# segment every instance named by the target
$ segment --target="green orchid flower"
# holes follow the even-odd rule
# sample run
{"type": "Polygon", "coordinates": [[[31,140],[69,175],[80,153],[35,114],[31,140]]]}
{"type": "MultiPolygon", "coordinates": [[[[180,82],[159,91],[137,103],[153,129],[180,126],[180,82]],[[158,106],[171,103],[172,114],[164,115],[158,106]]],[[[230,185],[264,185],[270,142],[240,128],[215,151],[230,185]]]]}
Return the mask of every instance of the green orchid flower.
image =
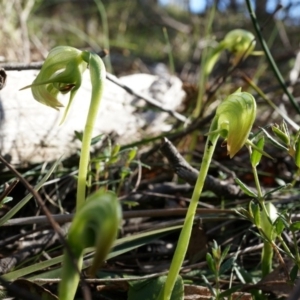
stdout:
{"type": "Polygon", "coordinates": [[[84,52],[72,47],[64,46],[58,46],[50,51],[38,75],[32,84],[21,89],[31,88],[34,99],[43,104],[56,109],[63,107],[63,104],[58,100],[59,94],[65,94],[70,92],[70,95],[67,107],[62,121],[63,121],[69,109],[75,95],[81,85],[82,79],[82,73],[87,69],[87,62],[83,59],[84,52]]]}
{"type": "Polygon", "coordinates": [[[241,59],[245,59],[246,58],[251,54],[252,54],[256,44],[255,37],[252,33],[246,30],[242,29],[237,29],[230,31],[224,38],[224,40],[220,43],[223,43],[225,48],[229,50],[234,56],[233,63],[233,65],[237,64],[241,59]]]}
{"type": "Polygon", "coordinates": [[[246,92],[241,92],[240,87],[237,91],[227,97],[219,106],[216,112],[213,122],[213,131],[209,132],[209,136],[210,135],[217,133],[226,140],[227,144],[227,151],[231,159],[247,142],[249,134],[250,132],[256,116],[256,103],[254,97],[250,94],[246,92]]]}
{"type": "Polygon", "coordinates": [[[250,32],[246,30],[242,29],[235,29],[230,31],[212,52],[209,57],[204,68],[204,72],[207,77],[210,74],[220,55],[222,51],[227,50],[231,52],[233,56],[232,63],[233,66],[237,65],[240,61],[246,59],[250,55],[260,55],[263,53],[258,51],[254,51],[255,45],[256,45],[255,36],[250,32]]]}
{"type": "Polygon", "coordinates": [[[205,146],[203,157],[199,173],[188,209],[182,230],[179,237],[177,245],[166,281],[160,292],[158,300],[170,300],[173,289],[186,254],[190,239],[194,222],[194,219],[205,181],[217,142],[220,136],[226,139],[227,143],[227,148],[228,154],[232,157],[242,148],[244,144],[249,143],[248,137],[256,116],[256,103],[254,97],[250,94],[246,92],[242,92],[240,88],[237,91],[227,97],[219,106],[213,119],[205,146]]]}

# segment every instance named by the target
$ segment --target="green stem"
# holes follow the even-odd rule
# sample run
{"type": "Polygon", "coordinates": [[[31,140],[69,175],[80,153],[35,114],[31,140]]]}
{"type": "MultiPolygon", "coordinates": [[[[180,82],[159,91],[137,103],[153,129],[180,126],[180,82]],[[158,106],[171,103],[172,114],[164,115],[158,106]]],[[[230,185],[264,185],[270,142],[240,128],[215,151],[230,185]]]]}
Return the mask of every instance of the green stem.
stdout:
{"type": "Polygon", "coordinates": [[[86,122],[85,128],[83,133],[82,144],[79,166],[78,177],[77,193],[76,202],[76,208],[78,212],[85,202],[86,194],[86,184],[90,154],[90,146],[92,138],[93,130],[99,109],[103,91],[103,87],[106,73],[104,64],[99,56],[95,54],[87,52],[82,53],[83,58],[89,65],[90,74],[92,87],[92,91],[91,100],[86,122]]]}
{"type": "Polygon", "coordinates": [[[272,246],[269,242],[265,241],[264,244],[262,254],[262,277],[264,277],[271,272],[272,268],[273,250],[272,246]]]}
{"type": "Polygon", "coordinates": [[[68,268],[64,267],[62,268],[62,272],[61,276],[62,280],[60,285],[59,288],[59,299],[64,300],[73,300],[77,290],[80,278],[78,270],[82,270],[83,259],[83,255],[78,253],[72,253],[76,259],[76,263],[77,267],[76,269],[74,265],[75,261],[72,261],[73,258],[69,254],[66,250],[64,251],[63,266],[68,266],[68,268]]]}
{"type": "Polygon", "coordinates": [[[280,234],[278,237],[277,237],[286,253],[286,256],[287,254],[290,258],[295,259],[294,255],[292,253],[287,245],[281,236],[280,234]]]}
{"type": "Polygon", "coordinates": [[[257,171],[256,167],[252,165],[252,168],[255,182],[258,196],[258,199],[260,203],[263,202],[263,197],[261,189],[259,180],[257,171]]]}
{"type": "MultiPolygon", "coordinates": [[[[173,257],[168,275],[164,286],[159,295],[158,299],[162,300],[169,300],[171,296],[173,289],[181,267],[183,263],[187,250],[189,242],[194,221],[195,214],[202,191],[207,174],[211,161],[219,135],[220,134],[213,134],[208,136],[207,141],[205,147],[203,159],[198,177],[193,193],[189,207],[187,212],[182,230],[180,234],[175,252],[173,257]]],[[[211,129],[216,125],[212,122],[211,129]]]]}
{"type": "Polygon", "coordinates": [[[265,53],[267,59],[275,76],[277,79],[281,87],[287,96],[288,96],[289,100],[297,112],[298,113],[300,113],[300,108],[298,104],[295,100],[291,93],[289,91],[279,70],[274,60],[266,42],[263,37],[261,33],[261,29],[259,25],[254,11],[250,0],[246,0],[246,4],[255,30],[262,47],[265,53]]]}

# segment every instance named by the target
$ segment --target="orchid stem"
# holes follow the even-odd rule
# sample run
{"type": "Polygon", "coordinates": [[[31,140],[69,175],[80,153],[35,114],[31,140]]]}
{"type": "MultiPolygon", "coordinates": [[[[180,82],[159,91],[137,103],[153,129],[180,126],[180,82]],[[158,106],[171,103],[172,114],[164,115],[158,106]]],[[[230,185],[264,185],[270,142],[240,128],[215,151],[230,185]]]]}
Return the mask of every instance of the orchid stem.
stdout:
{"type": "MultiPolygon", "coordinates": [[[[204,154],[200,170],[196,184],[193,193],[189,207],[187,212],[182,230],[180,234],[175,252],[173,257],[168,275],[164,286],[159,295],[158,300],[169,300],[172,294],[173,289],[177,278],[184,260],[188,247],[193,225],[196,212],[201,194],[211,161],[219,136],[219,134],[212,134],[208,136],[207,141],[205,147],[204,154]]],[[[215,122],[212,122],[211,129],[215,128],[215,122]]]]}
{"type": "Polygon", "coordinates": [[[87,178],[89,161],[90,157],[90,145],[91,143],[94,125],[96,121],[99,109],[102,96],[104,83],[106,74],[105,67],[101,59],[98,55],[84,51],[82,54],[83,59],[89,64],[90,75],[91,79],[92,89],[91,100],[86,122],[85,128],[83,133],[82,144],[79,166],[77,186],[76,206],[76,210],[79,211],[83,205],[85,201],[86,195],[86,182],[87,178]]]}

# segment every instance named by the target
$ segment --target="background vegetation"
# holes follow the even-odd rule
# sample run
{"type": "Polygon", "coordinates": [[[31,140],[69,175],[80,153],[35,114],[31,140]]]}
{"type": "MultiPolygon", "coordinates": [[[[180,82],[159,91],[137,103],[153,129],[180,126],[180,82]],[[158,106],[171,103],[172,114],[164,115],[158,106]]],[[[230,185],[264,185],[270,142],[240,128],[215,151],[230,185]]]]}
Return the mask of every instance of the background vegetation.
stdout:
{"type": "MultiPolygon", "coordinates": [[[[165,7],[155,0],[125,0],[121,1],[101,0],[46,1],[36,0],[0,1],[0,56],[2,64],[17,62],[28,63],[44,60],[49,50],[58,45],[66,45],[98,52],[104,48],[110,52],[105,60],[108,70],[115,75],[146,72],[150,74],[155,64],[163,62],[168,66],[169,70],[181,79],[187,95],[180,112],[191,118],[191,123],[187,130],[173,120],[173,130],[168,136],[191,165],[198,168],[201,161],[209,117],[220,100],[240,87],[254,94],[257,101],[259,111],[254,130],[257,134],[262,126],[270,133],[269,127],[276,122],[281,125],[282,119],[266,102],[266,98],[283,111],[298,125],[300,120],[299,114],[286,98],[265,56],[251,57],[232,69],[229,53],[223,53],[211,75],[203,83],[201,77],[205,55],[232,29],[241,28],[255,32],[245,4],[241,1],[206,1],[205,10],[198,14],[190,10],[189,1],[171,1],[165,7]],[[200,102],[199,111],[195,113],[195,108],[200,102]]],[[[190,243],[186,266],[182,273],[185,284],[185,293],[222,299],[222,290],[232,294],[237,290],[244,293],[243,297],[261,299],[287,297],[296,281],[299,262],[298,243],[299,171],[288,151],[278,150],[267,138],[265,149],[275,160],[262,159],[258,168],[260,184],[266,195],[264,200],[272,202],[282,213],[285,232],[282,239],[276,242],[286,265],[280,263],[278,256],[273,257],[273,272],[264,278],[261,271],[261,250],[266,239],[252,223],[237,216],[233,210],[240,208],[248,209],[249,202],[256,196],[250,193],[256,186],[248,153],[245,149],[231,161],[223,148],[218,146],[210,172],[219,182],[237,186],[232,179],[238,177],[250,187],[250,191],[231,197],[206,191],[201,199],[201,208],[215,209],[213,215],[203,210],[190,243]],[[296,260],[290,260],[290,253],[296,256],[296,260]],[[284,241],[288,247],[281,249],[284,241]]],[[[149,142],[144,140],[134,145],[126,145],[121,150],[135,146],[145,151],[137,154],[137,159],[143,166],[140,185],[132,194],[128,191],[137,175],[137,161],[120,159],[119,149],[109,145],[103,149],[104,155],[94,158],[93,165],[95,185],[108,187],[117,191],[122,200],[123,208],[128,214],[118,243],[109,257],[107,263],[95,278],[107,280],[88,283],[94,295],[100,299],[147,299],[148,291],[142,296],[135,276],[162,274],[168,269],[178,237],[178,225],[183,221],[168,208],[186,209],[192,190],[182,184],[182,179],[177,178],[158,150],[160,135],[149,142]],[[136,225],[130,216],[139,217],[142,210],[145,215],[143,220],[136,225]],[[103,173],[97,169],[99,161],[105,165],[103,173]],[[148,209],[157,209],[153,215],[147,213],[148,209]],[[158,212],[165,209],[164,219],[158,212]],[[134,197],[134,193],[141,194],[142,198],[134,197]],[[125,277],[134,277],[133,283],[125,277]]],[[[290,73],[295,66],[295,60],[299,45],[299,20],[290,16],[298,4],[291,1],[277,13],[267,10],[268,1],[256,0],[256,12],[263,36],[285,81],[285,85],[292,89],[295,100],[299,101],[299,89],[297,81],[291,84],[290,73]]],[[[14,269],[6,272],[6,280],[16,280],[23,277],[44,285],[56,294],[57,288],[55,278],[62,246],[55,242],[49,247],[35,249],[34,257],[20,258],[14,269]]],[[[72,173],[77,165],[71,160],[63,163],[52,178],[68,178],[62,190],[55,185],[41,191],[42,197],[53,199],[54,206],[49,204],[53,213],[72,212],[75,187],[72,173]]],[[[33,232],[43,235],[35,226],[24,225],[20,228],[10,228],[1,234],[3,240],[1,254],[3,258],[12,256],[17,249],[11,250],[11,242],[33,232]]],[[[31,166],[25,170],[20,170],[32,184],[48,180],[51,170],[43,171],[42,166],[31,166]]],[[[36,205],[27,205],[25,209],[18,211],[17,217],[32,216],[36,214],[36,205]]],[[[15,282],[35,294],[39,294],[37,287],[28,282],[15,282]]],[[[24,190],[20,186],[13,195],[15,203],[24,199],[24,190]]],[[[11,182],[15,177],[11,172],[5,171],[1,183],[11,182]]],[[[288,124],[291,140],[297,139],[297,130],[288,124]]],[[[2,216],[12,209],[13,205],[7,204],[2,207],[2,216]]],[[[158,289],[160,282],[154,282],[149,291],[158,289]]],[[[256,50],[262,50],[261,45],[257,42],[256,50]]]]}

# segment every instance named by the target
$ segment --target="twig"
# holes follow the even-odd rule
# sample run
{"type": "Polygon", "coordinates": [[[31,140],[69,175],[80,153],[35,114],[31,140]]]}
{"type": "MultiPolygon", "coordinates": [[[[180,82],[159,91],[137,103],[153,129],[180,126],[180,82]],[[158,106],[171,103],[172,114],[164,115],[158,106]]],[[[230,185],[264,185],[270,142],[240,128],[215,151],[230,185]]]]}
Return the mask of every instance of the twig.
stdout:
{"type": "Polygon", "coordinates": [[[163,107],[160,102],[151,97],[144,95],[141,93],[135,91],[129,87],[125,85],[118,79],[114,75],[107,73],[106,78],[112,82],[119,86],[125,90],[130,94],[140,98],[144,100],[148,103],[158,108],[163,111],[168,113],[177,119],[182,122],[187,122],[188,120],[186,117],[170,109],[163,107]]]}
{"type": "MultiPolygon", "coordinates": [[[[175,209],[163,209],[165,210],[158,209],[154,209],[131,211],[127,211],[123,212],[123,219],[127,219],[143,217],[160,217],[181,216],[185,216],[187,209],[183,208],[184,209],[175,209]]],[[[31,217],[17,218],[9,220],[1,226],[21,226],[33,224],[44,224],[50,223],[46,216],[33,216],[31,217]]],[[[212,214],[224,214],[229,215],[227,214],[235,215],[235,211],[228,209],[198,209],[197,214],[209,215],[212,214]]],[[[66,223],[72,221],[74,214],[59,214],[51,216],[54,221],[61,224],[66,223]]]]}
{"type": "MultiPolygon", "coordinates": [[[[162,153],[168,160],[177,175],[184,180],[192,185],[195,185],[199,172],[188,164],[175,147],[167,138],[164,138],[160,150],[162,153]]],[[[233,197],[235,198],[243,196],[240,190],[237,186],[226,183],[228,182],[223,182],[217,179],[210,175],[208,175],[205,182],[204,189],[209,190],[215,193],[216,195],[224,197],[233,197]]]]}

